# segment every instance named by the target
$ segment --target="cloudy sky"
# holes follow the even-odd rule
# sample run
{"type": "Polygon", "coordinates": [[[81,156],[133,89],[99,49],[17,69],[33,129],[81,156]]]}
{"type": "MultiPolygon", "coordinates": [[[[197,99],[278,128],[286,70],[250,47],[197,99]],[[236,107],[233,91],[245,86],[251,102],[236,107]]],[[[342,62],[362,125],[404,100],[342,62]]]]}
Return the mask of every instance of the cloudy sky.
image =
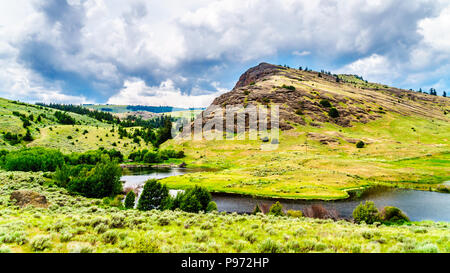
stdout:
{"type": "Polygon", "coordinates": [[[0,5],[0,97],[30,102],[95,103],[189,106],[207,106],[215,96],[232,88],[240,75],[248,68],[264,61],[293,67],[306,66],[315,70],[328,70],[334,73],[348,73],[361,75],[369,81],[380,82],[403,88],[422,89],[436,88],[439,94],[450,91],[450,0],[270,0],[126,0],[1,0],[0,5]]]}

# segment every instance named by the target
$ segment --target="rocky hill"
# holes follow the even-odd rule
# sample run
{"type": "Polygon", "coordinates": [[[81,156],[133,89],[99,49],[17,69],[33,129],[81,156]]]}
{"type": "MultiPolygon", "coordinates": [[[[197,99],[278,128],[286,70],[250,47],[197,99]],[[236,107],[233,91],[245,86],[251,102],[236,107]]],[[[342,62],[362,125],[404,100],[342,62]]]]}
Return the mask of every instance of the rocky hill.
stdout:
{"type": "MultiPolygon", "coordinates": [[[[285,130],[291,129],[297,124],[318,127],[327,122],[336,124],[345,127],[350,127],[357,123],[366,123],[380,118],[388,112],[396,113],[407,116],[418,116],[449,121],[450,99],[412,91],[395,88],[380,84],[370,83],[357,76],[351,75],[332,75],[328,73],[294,69],[265,63],[261,63],[242,74],[235,86],[231,91],[220,96],[214,100],[211,106],[244,105],[252,104],[257,105],[280,105],[280,129],[285,130]]],[[[203,123],[213,117],[206,115],[203,119],[203,123]]]]}

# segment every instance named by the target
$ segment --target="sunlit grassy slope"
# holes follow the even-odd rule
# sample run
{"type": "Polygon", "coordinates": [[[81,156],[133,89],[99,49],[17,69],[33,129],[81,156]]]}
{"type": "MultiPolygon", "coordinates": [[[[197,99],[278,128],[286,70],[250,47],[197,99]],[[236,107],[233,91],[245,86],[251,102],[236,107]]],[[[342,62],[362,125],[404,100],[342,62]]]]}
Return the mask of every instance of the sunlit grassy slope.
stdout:
{"type": "MultiPolygon", "coordinates": [[[[294,129],[281,132],[279,149],[272,151],[261,151],[261,140],[229,141],[192,141],[172,140],[164,146],[185,150],[187,161],[191,166],[198,165],[220,169],[216,172],[192,173],[176,177],[170,177],[163,180],[170,188],[186,188],[197,184],[205,186],[212,191],[271,197],[313,199],[339,199],[349,197],[348,191],[376,184],[425,190],[448,190],[441,183],[450,179],[450,120],[447,114],[450,110],[450,100],[391,88],[380,84],[367,83],[352,76],[340,75],[342,83],[320,77],[315,73],[290,69],[287,78],[285,70],[278,74],[263,79],[250,86],[247,93],[254,97],[268,96],[282,84],[292,84],[304,97],[315,94],[309,100],[317,102],[325,97],[334,100],[334,104],[341,113],[349,113],[346,117],[358,112],[359,107],[374,117],[366,123],[358,122],[354,118],[349,126],[342,126],[316,117],[320,113],[314,108],[304,110],[302,117],[305,125],[287,121],[294,129]],[[362,149],[358,149],[355,144],[362,139],[367,145],[362,149]],[[302,78],[302,80],[292,80],[293,76],[302,78]]],[[[240,88],[229,93],[231,98],[237,102],[244,97],[240,88]]],[[[280,108],[290,111],[290,107],[280,104],[280,108]]]]}
{"type": "MultiPolygon", "coordinates": [[[[146,145],[142,140],[140,144],[133,143],[130,138],[119,139],[117,128],[110,124],[104,123],[86,116],[72,113],[67,113],[77,121],[77,125],[62,125],[57,122],[54,117],[55,110],[48,108],[22,103],[18,103],[8,100],[0,98],[0,149],[18,149],[24,147],[32,147],[39,146],[58,149],[65,153],[76,152],[82,152],[97,149],[101,147],[108,149],[116,149],[126,154],[135,149],[151,148],[151,144],[146,145]],[[34,140],[30,142],[23,141],[19,144],[13,145],[6,141],[3,134],[8,132],[25,135],[26,131],[20,118],[13,115],[13,111],[16,111],[27,116],[33,115],[35,120],[31,122],[30,130],[34,140]],[[41,114],[46,115],[39,123],[36,118],[41,114]]],[[[128,128],[127,130],[131,131],[135,128],[128,128]]]]}

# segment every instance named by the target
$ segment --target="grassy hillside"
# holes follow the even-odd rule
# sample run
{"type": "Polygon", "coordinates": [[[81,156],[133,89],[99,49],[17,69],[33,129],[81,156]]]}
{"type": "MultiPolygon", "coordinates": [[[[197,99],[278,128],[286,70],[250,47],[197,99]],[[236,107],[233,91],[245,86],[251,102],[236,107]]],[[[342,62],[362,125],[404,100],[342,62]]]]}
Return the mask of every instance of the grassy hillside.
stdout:
{"type": "Polygon", "coordinates": [[[201,165],[219,169],[221,171],[208,173],[195,173],[163,179],[168,186],[174,188],[185,188],[199,183],[212,191],[272,197],[315,199],[338,199],[348,197],[348,191],[376,184],[383,184],[398,187],[430,190],[449,191],[449,187],[440,184],[450,179],[450,99],[393,88],[379,84],[368,83],[352,76],[339,75],[339,83],[334,76],[277,67],[265,67],[262,76],[255,77],[255,69],[243,75],[234,89],[215,100],[214,105],[243,104],[247,103],[264,104],[270,101],[269,105],[279,104],[282,129],[279,148],[275,151],[267,152],[260,150],[262,141],[191,141],[173,140],[164,145],[178,149],[183,148],[191,165],[201,165]],[[340,112],[340,118],[331,118],[327,112],[329,108],[320,104],[325,99],[340,112]],[[367,144],[361,150],[355,146],[360,140],[367,144]],[[292,91],[279,86],[292,86],[292,91]],[[274,69],[268,75],[268,69],[274,69]]]}
{"type": "MultiPolygon", "coordinates": [[[[67,114],[77,122],[73,125],[64,125],[57,121],[54,115],[58,110],[39,106],[12,101],[0,98],[0,149],[18,149],[22,147],[32,147],[39,146],[60,149],[63,153],[78,152],[82,152],[103,147],[107,149],[115,149],[127,154],[134,149],[152,148],[151,144],[147,145],[142,141],[140,144],[133,143],[132,139],[126,138],[120,139],[117,132],[117,127],[83,115],[67,112],[67,114]],[[16,144],[12,143],[4,137],[7,132],[24,136],[28,130],[23,126],[24,122],[20,118],[12,113],[17,112],[27,117],[30,121],[31,125],[27,128],[30,130],[33,140],[31,141],[22,141],[16,144]],[[42,114],[40,121],[36,119],[42,114]],[[33,120],[29,119],[30,115],[33,120]]],[[[132,132],[134,128],[127,128],[128,132],[132,132]]]]}
{"type": "Polygon", "coordinates": [[[450,252],[449,236],[450,228],[448,223],[416,222],[400,226],[354,224],[350,222],[262,215],[244,215],[217,213],[206,213],[195,214],[178,211],[159,211],[155,210],[144,212],[133,210],[121,210],[103,204],[102,200],[68,195],[65,189],[52,187],[51,181],[43,177],[42,173],[0,172],[0,252],[73,252],[77,253],[98,252],[166,252],[241,252],[245,253],[260,252],[266,253],[275,252],[406,252],[424,252],[428,253],[443,252],[450,252]],[[46,208],[42,208],[30,206],[23,208],[13,205],[8,197],[15,189],[29,189],[46,196],[49,203],[46,208]]]}

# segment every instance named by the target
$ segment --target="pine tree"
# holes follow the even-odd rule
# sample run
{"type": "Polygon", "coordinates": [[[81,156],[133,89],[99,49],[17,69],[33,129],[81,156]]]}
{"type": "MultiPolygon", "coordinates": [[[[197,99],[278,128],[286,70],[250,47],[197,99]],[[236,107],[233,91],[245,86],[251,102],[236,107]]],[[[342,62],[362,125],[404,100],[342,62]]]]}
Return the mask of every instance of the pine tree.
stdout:
{"type": "Polygon", "coordinates": [[[443,97],[446,97],[446,91],[443,91],[443,97]]]}
{"type": "Polygon", "coordinates": [[[161,184],[156,179],[152,179],[147,181],[145,185],[142,193],[139,199],[137,207],[140,210],[144,210],[161,209],[165,202],[168,197],[169,199],[169,192],[166,186],[161,184]]]}
{"type": "Polygon", "coordinates": [[[134,192],[132,191],[131,191],[126,195],[125,204],[124,203],[125,207],[125,208],[130,209],[134,208],[135,203],[135,199],[136,197],[134,192]]]}

